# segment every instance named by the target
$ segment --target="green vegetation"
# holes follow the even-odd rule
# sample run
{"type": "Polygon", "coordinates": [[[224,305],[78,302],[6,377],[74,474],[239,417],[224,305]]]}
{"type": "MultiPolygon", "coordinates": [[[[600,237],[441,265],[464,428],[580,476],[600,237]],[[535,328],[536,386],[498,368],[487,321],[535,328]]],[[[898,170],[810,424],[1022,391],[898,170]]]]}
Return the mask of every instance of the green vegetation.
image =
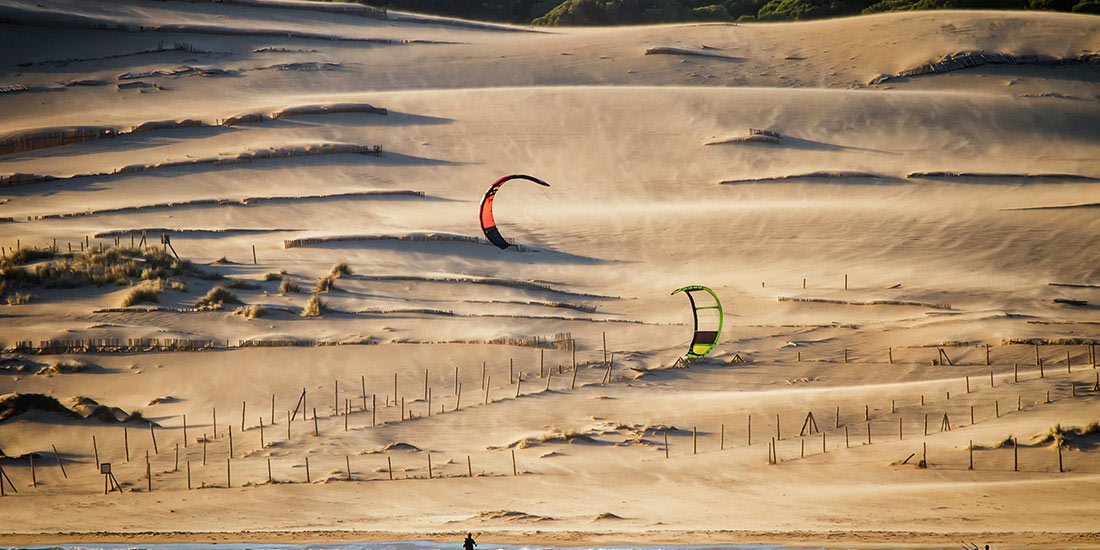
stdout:
{"type": "Polygon", "coordinates": [[[213,288],[196,303],[196,307],[207,309],[221,309],[226,304],[241,304],[242,302],[237,296],[224,286],[217,286],[213,288]]]}
{"type": "Polygon", "coordinates": [[[746,0],[351,0],[358,3],[391,9],[478,20],[549,26],[586,26],[665,23],[696,21],[781,21],[898,11],[941,9],[987,9],[1055,11],[1100,14],[1100,0],[746,0]]]}

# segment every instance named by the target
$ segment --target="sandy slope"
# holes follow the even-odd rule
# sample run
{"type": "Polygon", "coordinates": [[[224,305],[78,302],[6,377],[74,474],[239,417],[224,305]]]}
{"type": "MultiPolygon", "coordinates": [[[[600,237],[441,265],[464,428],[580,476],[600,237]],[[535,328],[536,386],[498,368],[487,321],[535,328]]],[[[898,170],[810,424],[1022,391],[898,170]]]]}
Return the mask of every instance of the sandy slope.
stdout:
{"type": "MultiPolygon", "coordinates": [[[[376,345],[91,355],[89,372],[48,376],[10,370],[0,374],[0,392],[41,392],[66,401],[81,394],[157,421],[153,492],[146,493],[144,454],[153,444],[145,424],[126,424],[132,460],[125,462],[123,426],[36,412],[0,423],[0,449],[10,457],[39,452],[36,489],[26,460],[3,459],[20,495],[0,500],[7,532],[358,531],[314,537],[419,537],[469,529],[562,544],[647,540],[955,545],[960,538],[1024,545],[1096,545],[1099,466],[1093,438],[1066,452],[1060,475],[1055,447],[1031,440],[1054,424],[1083,426],[1097,419],[1096,375],[1084,346],[1041,346],[1042,379],[1031,346],[1003,345],[1009,338],[1098,339],[1097,309],[1055,305],[1053,297],[1100,301],[1098,288],[1047,285],[1098,282],[1100,95],[1096,63],[992,65],[871,85],[869,81],[969,50],[1075,59],[1100,49],[1100,19],[1065,14],[962,12],[895,14],[795,24],[671,26],[529,32],[394,21],[277,7],[130,1],[114,4],[0,2],[0,83],[28,89],[0,94],[0,136],[51,127],[100,126],[124,131],[145,122],[195,118],[202,127],[157,130],[0,156],[0,174],[45,174],[68,179],[0,189],[0,242],[70,245],[112,230],[171,228],[175,250],[221,274],[258,281],[259,289],[237,291],[245,303],[273,307],[271,315],[248,321],[229,312],[116,311],[129,288],[36,289],[32,304],[0,307],[1,343],[82,338],[180,338],[237,343],[252,340],[366,341],[376,345]],[[286,248],[283,240],[356,235],[479,234],[474,211],[488,183],[513,171],[535,174],[553,187],[510,183],[496,200],[503,232],[535,252],[502,251],[475,243],[361,240],[286,248]],[[726,305],[726,329],[711,361],[667,371],[686,345],[691,322],[684,298],[667,293],[692,282],[714,287],[726,305]],[[134,163],[151,165],[323,144],[382,145],[382,157],[343,154],[169,167],[102,176],[134,163]],[[339,311],[316,320],[298,316],[310,294],[281,295],[263,274],[283,269],[306,290],[340,258],[355,271],[324,297],[339,311]],[[225,127],[226,117],[335,103],[369,103],[389,113],[314,114],[225,127]],[[576,388],[570,351],[549,349],[541,359],[555,374],[546,382],[537,348],[452,342],[562,334],[578,340],[576,388]],[[90,444],[94,434],[102,461],[112,460],[128,494],[103,498],[90,444]],[[516,477],[507,444],[556,431],[576,431],[592,441],[544,442],[516,449],[516,477]],[[193,485],[225,486],[229,422],[235,426],[231,487],[187,492],[185,466],[190,460],[193,485]],[[979,449],[968,471],[968,443],[992,447],[1011,433],[1020,439],[1020,472],[1013,472],[1011,448],[979,449]],[[749,127],[779,131],[782,143],[714,143],[746,135],[749,127]],[[73,28],[73,21],[180,28],[134,32],[73,28]],[[148,74],[182,65],[229,71],[222,76],[148,74]],[[287,442],[286,417],[305,388],[310,420],[297,417],[287,442]],[[927,442],[931,469],[896,465],[927,442]],[[809,410],[825,433],[801,440],[796,434],[809,410]],[[874,177],[766,179],[841,170],[874,177]],[[213,408],[220,422],[203,467],[200,435],[213,433],[213,408]],[[657,45],[711,55],[643,55],[657,45]],[[346,193],[417,190],[424,196],[347,196],[346,193]],[[480,284],[486,278],[537,282],[538,288],[480,284]],[[766,464],[779,414],[779,465],[766,464]],[[939,171],[1002,174],[994,177],[912,176],[939,171]],[[198,50],[140,53],[179,40],[198,50]],[[616,356],[608,386],[601,337],[616,356]],[[940,344],[956,366],[931,365],[940,344]],[[57,470],[50,445],[62,452],[69,478],[57,470]],[[420,449],[372,453],[397,441],[420,449]],[[426,418],[425,374],[432,393],[432,418],[426,418]],[[852,305],[877,299],[919,305],[852,305]],[[101,80],[100,86],[64,86],[71,80],[101,80]],[[226,203],[163,206],[208,198],[226,203]],[[848,303],[780,301],[794,296],[848,303]],[[508,361],[523,385],[509,384],[508,361]],[[945,412],[954,429],[939,432],[945,412]]],[[[189,277],[188,292],[163,291],[158,306],[185,309],[216,283],[189,277]]],[[[60,357],[5,355],[48,364],[60,357]]]]}

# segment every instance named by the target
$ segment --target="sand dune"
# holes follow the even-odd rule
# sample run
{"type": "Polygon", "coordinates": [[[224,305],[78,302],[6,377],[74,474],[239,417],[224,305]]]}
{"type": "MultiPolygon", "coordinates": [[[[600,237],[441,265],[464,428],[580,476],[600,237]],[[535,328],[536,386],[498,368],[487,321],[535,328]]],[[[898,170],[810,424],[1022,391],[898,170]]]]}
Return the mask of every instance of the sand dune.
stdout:
{"type": "Polygon", "coordinates": [[[533,29],[392,12],[357,4],[262,0],[192,2],[0,0],[0,128],[1,394],[38,395],[65,408],[78,395],[157,423],[104,423],[28,409],[0,422],[0,464],[19,492],[0,498],[7,544],[118,541],[456,540],[451,532],[484,531],[482,541],[564,545],[761,542],[854,547],[955,547],[961,539],[1010,547],[1096,547],[1100,448],[1089,426],[1100,418],[1095,351],[1100,278],[1098,51],[1100,18],[1066,13],[957,11],[897,13],[796,23],[533,29]],[[692,334],[690,303],[673,289],[707,284],[724,302],[723,333],[710,357],[683,362],[692,334]],[[537,176],[551,187],[507,183],[494,198],[494,220],[514,246],[502,251],[482,239],[476,209],[491,181],[512,172],[537,176]],[[125,493],[104,496],[97,462],[110,462],[125,493]],[[129,251],[144,235],[153,249],[129,251]]]}

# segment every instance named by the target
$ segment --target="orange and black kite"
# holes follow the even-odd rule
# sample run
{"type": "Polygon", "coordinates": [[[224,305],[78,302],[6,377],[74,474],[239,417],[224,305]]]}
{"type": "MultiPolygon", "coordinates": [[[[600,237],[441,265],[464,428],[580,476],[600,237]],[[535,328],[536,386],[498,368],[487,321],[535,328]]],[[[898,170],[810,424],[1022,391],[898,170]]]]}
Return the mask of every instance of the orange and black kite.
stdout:
{"type": "Polygon", "coordinates": [[[549,184],[531,176],[518,174],[513,174],[501,178],[492,184],[486,193],[481,203],[480,212],[480,219],[481,227],[488,240],[501,249],[507,249],[510,245],[503,237],[498,229],[493,216],[492,206],[494,197],[502,185],[506,182],[515,179],[523,179],[536,183],[540,185],[549,187],[549,184]]]}

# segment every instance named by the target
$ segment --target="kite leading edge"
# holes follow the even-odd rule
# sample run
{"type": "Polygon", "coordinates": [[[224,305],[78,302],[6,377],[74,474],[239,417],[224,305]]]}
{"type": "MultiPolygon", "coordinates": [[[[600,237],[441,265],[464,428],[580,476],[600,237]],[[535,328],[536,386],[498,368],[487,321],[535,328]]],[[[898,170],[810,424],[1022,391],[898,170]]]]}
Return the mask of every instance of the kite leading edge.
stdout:
{"type": "Polygon", "coordinates": [[[691,304],[694,324],[694,331],[692,340],[686,357],[692,359],[705,357],[716,345],[720,336],[723,322],[723,315],[721,303],[718,297],[710,288],[700,285],[691,285],[674,290],[672,294],[684,292],[691,304]],[[708,295],[713,301],[713,305],[699,305],[692,293],[704,293],[700,297],[708,295]],[[703,318],[701,322],[701,313],[703,318]]]}
{"type": "Polygon", "coordinates": [[[512,174],[499,179],[490,186],[483,199],[480,209],[480,219],[481,227],[487,239],[501,249],[507,249],[510,245],[503,237],[498,229],[493,216],[492,208],[493,200],[500,187],[507,181],[515,179],[522,179],[530,181],[546,187],[550,186],[548,183],[528,175],[516,174],[512,174]]]}

